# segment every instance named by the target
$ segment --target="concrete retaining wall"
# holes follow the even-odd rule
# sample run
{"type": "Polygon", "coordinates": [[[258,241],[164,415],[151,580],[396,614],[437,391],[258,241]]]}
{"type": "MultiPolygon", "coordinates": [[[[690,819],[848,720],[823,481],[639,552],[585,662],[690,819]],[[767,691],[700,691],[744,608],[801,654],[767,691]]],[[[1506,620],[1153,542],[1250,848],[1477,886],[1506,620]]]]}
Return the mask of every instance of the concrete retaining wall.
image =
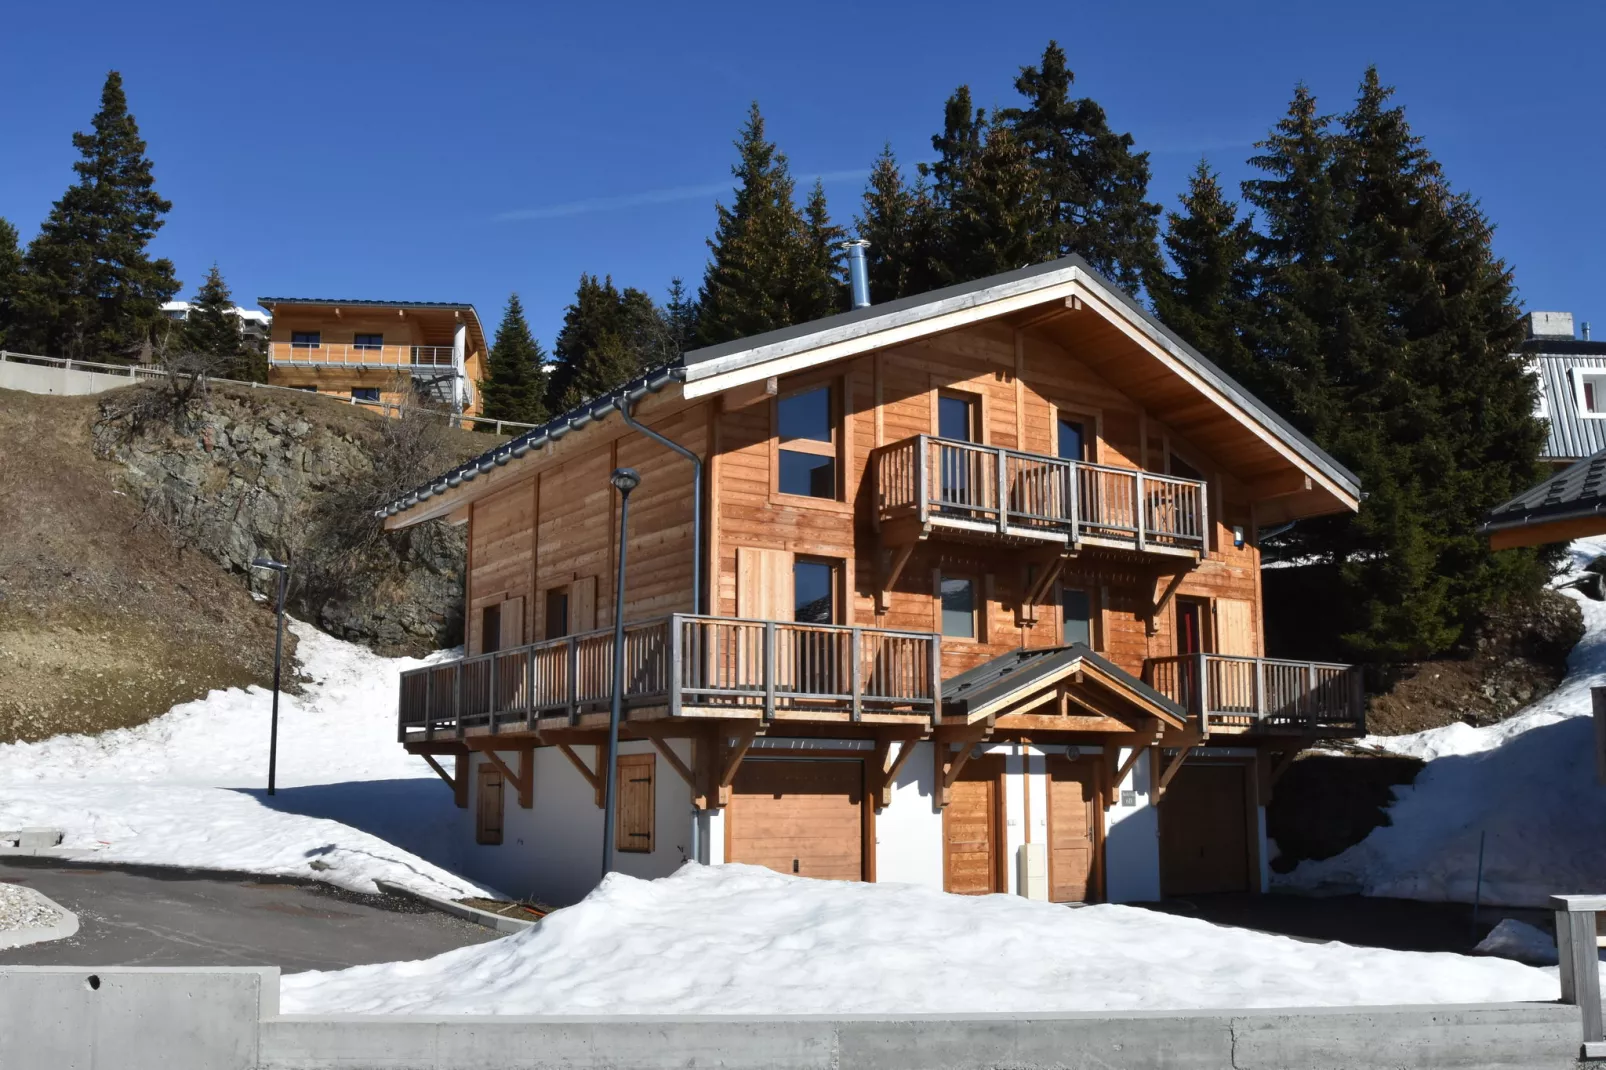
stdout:
{"type": "Polygon", "coordinates": [[[1476,1070],[1543,1070],[1576,1066],[1581,1034],[1578,1009],[1554,1004],[1314,1009],[1246,1012],[934,1016],[648,1017],[629,1018],[443,1017],[396,1016],[331,1018],[277,1015],[277,969],[108,969],[0,967],[0,1066],[22,1070],[111,1067],[133,1070],[353,1070],[460,1070],[715,1066],[815,1070],[905,1070],[1062,1067],[1186,1070],[1391,1070],[1404,1066],[1476,1070]]]}
{"type": "Polygon", "coordinates": [[[129,375],[12,361],[0,361],[0,388],[40,394],[65,395],[95,394],[130,385],[138,380],[129,375]]]}

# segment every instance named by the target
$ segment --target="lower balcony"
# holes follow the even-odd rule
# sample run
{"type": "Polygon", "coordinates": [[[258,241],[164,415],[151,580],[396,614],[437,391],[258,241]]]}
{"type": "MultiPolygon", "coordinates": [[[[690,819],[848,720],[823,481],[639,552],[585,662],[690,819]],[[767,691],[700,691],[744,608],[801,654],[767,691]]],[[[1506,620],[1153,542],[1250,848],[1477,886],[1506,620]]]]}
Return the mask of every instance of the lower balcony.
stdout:
{"type": "MultiPolygon", "coordinates": [[[[931,633],[678,614],[625,625],[623,712],[631,720],[702,717],[859,722],[934,722],[940,690],[940,637],[931,633]]],[[[409,742],[606,723],[613,693],[614,634],[611,628],[430,665],[400,674],[399,740],[409,742]]]]}
{"type": "Polygon", "coordinates": [[[1270,732],[1336,736],[1365,734],[1363,678],[1358,667],[1337,663],[1297,661],[1213,654],[1199,654],[1147,659],[1143,681],[1180,705],[1208,732],[1215,730],[1231,733],[1270,732]]]}

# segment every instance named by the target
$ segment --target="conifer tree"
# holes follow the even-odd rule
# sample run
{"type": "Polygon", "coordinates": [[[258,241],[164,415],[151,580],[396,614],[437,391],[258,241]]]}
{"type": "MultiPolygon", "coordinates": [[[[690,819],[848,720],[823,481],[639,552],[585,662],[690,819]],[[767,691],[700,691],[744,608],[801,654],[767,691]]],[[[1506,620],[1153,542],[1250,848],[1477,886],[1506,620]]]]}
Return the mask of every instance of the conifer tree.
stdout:
{"type": "Polygon", "coordinates": [[[670,356],[677,356],[691,348],[695,344],[698,307],[695,297],[689,294],[681,277],[676,276],[671,279],[667,298],[663,311],[663,318],[673,352],[670,356]]]}
{"type": "Polygon", "coordinates": [[[1148,289],[1157,317],[1234,378],[1254,390],[1258,384],[1258,370],[1248,336],[1254,316],[1254,279],[1249,258],[1256,237],[1250,219],[1237,217],[1237,205],[1225,196],[1217,176],[1202,159],[1191,177],[1187,191],[1179,198],[1183,211],[1168,213],[1164,244],[1173,269],[1152,274],[1148,289]]]}
{"type": "Polygon", "coordinates": [[[738,183],[731,206],[715,205],[718,219],[714,237],[708,241],[711,256],[699,295],[698,341],[706,346],[786,326],[806,318],[800,307],[809,300],[798,293],[798,282],[804,275],[800,262],[806,259],[805,223],[794,201],[795,188],[786,157],[766,138],[764,120],[755,102],[735,144],[740,157],[731,170],[738,183]]]}
{"type": "Polygon", "coordinates": [[[814,320],[846,310],[848,289],[843,246],[847,232],[830,221],[823,185],[818,179],[811,189],[803,210],[803,254],[798,260],[799,276],[796,283],[797,303],[792,312],[795,322],[814,320]]]}
{"type": "Polygon", "coordinates": [[[79,358],[130,358],[148,344],[160,319],[160,305],[180,290],[171,261],[151,258],[146,249],[172,205],[156,193],[146,146],[128,109],[120,74],[113,70],[107,77],[90,133],[75,133],[72,139],[82,158],[72,165],[79,178],[56,203],[26,254],[22,315],[36,344],[50,353],[79,358]]]}
{"type": "Polygon", "coordinates": [[[1004,123],[982,119],[983,138],[951,180],[944,208],[941,262],[950,282],[964,282],[1030,265],[1051,258],[1046,207],[1038,175],[1026,150],[1004,123]]]}
{"type": "Polygon", "coordinates": [[[17,230],[8,221],[0,216],[0,348],[17,343],[20,339],[17,305],[22,284],[22,255],[19,247],[17,230]]]}
{"type": "Polygon", "coordinates": [[[547,405],[551,412],[561,412],[612,390],[654,366],[662,364],[674,356],[671,329],[646,292],[631,287],[620,292],[610,277],[599,280],[596,276],[582,275],[574,301],[566,310],[564,322],[554,344],[552,369],[547,382],[547,405]]]}
{"type": "Polygon", "coordinates": [[[863,213],[855,221],[857,236],[869,242],[866,254],[871,303],[879,303],[935,289],[940,285],[936,263],[943,226],[924,175],[917,177],[913,186],[907,183],[889,145],[885,147],[872,168],[863,197],[863,213]]]}
{"type": "Polygon", "coordinates": [[[1134,294],[1152,274],[1158,262],[1157,237],[1160,206],[1146,200],[1149,177],[1148,153],[1134,152],[1132,136],[1110,130],[1104,109],[1090,98],[1073,99],[1070,93],[1074,78],[1062,49],[1051,39],[1038,66],[1023,66],[1014,86],[1026,101],[1025,106],[1001,110],[996,119],[1009,127],[1030,158],[1046,205],[1041,250],[1045,259],[1076,253],[1082,255],[1095,269],[1134,294]]]}
{"type": "Polygon", "coordinates": [[[539,424],[547,420],[545,354],[531,332],[519,296],[514,292],[509,298],[487,358],[488,375],[480,384],[482,415],[488,418],[539,424]]]}
{"type": "Polygon", "coordinates": [[[266,356],[259,349],[248,344],[243,335],[228,286],[214,262],[196,295],[179,337],[174,343],[189,353],[214,358],[208,362],[218,376],[245,381],[267,382],[266,356]]]}

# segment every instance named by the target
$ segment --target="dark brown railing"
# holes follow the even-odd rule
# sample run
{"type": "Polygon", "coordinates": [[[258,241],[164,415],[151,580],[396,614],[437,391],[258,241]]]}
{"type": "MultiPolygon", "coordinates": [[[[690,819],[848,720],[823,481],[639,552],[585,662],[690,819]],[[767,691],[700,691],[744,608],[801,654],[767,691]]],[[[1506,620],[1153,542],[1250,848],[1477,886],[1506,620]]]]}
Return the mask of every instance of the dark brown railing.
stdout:
{"type": "Polygon", "coordinates": [[[1203,717],[1205,726],[1264,727],[1311,730],[1330,729],[1364,731],[1364,696],[1359,668],[1337,663],[1293,661],[1213,654],[1199,654],[1147,659],[1143,678],[1152,688],[1184,707],[1192,717],[1203,717]]]}
{"type": "MultiPolygon", "coordinates": [[[[935,716],[940,688],[940,637],[932,633],[677,614],[625,625],[625,706],[665,706],[670,716],[705,713],[773,718],[778,711],[845,713],[857,721],[866,713],[935,716]]],[[[426,666],[400,674],[399,737],[403,742],[533,728],[541,718],[562,717],[575,724],[583,713],[608,709],[612,696],[613,632],[610,628],[426,666]]]]}
{"type": "Polygon", "coordinates": [[[878,519],[885,521],[912,514],[925,524],[1076,543],[1089,540],[1128,546],[1137,550],[1204,552],[1208,527],[1207,491],[1202,481],[920,435],[883,448],[876,457],[878,519]]]}

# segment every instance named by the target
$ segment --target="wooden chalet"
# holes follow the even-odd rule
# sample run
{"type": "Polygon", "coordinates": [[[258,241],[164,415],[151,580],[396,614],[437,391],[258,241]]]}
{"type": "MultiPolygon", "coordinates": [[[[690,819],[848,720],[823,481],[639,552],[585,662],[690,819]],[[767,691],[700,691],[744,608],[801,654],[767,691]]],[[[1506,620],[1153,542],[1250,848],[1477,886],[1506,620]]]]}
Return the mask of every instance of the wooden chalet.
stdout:
{"type": "Polygon", "coordinates": [[[608,475],[627,465],[643,480],[631,498],[625,577],[625,713],[619,775],[618,868],[643,877],[670,872],[684,860],[747,862],[815,878],[913,881],[964,893],[1011,892],[1059,901],[1124,900],[1263,886],[1265,801],[1280,769],[1314,739],[1363,731],[1360,680],[1349,666],[1265,658],[1257,537],[1263,528],[1358,507],[1357,479],[1075,257],[694,352],[436,479],[382,510],[390,529],[437,519],[469,526],[466,657],[402,674],[399,741],[435,765],[464,807],[469,872],[505,889],[570,902],[594,885],[601,846],[600,792],[611,680],[619,498],[608,475]]]}
{"type": "Polygon", "coordinates": [[[455,414],[476,415],[481,408],[476,385],[485,375],[486,338],[474,307],[470,304],[262,297],[257,302],[273,313],[268,348],[269,382],[370,404],[411,405],[423,400],[450,408],[455,414]]]}

